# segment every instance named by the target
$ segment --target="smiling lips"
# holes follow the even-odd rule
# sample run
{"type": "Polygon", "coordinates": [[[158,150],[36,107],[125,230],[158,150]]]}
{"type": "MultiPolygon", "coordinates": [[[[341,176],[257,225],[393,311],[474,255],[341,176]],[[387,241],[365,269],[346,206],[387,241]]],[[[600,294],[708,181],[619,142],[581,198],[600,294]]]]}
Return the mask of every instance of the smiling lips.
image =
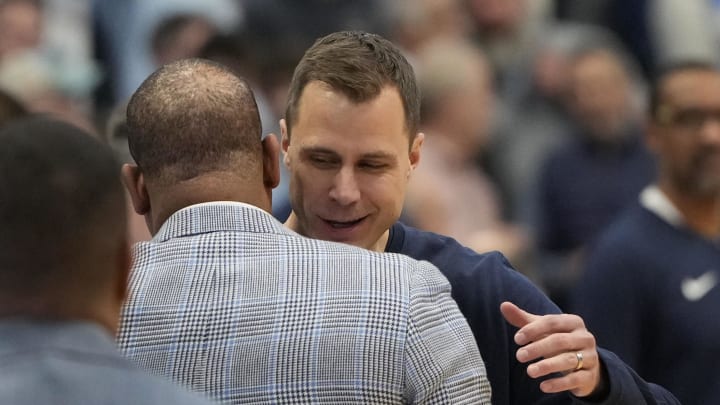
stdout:
{"type": "Polygon", "coordinates": [[[358,224],[367,217],[363,217],[358,219],[349,221],[336,221],[324,219],[322,220],[324,221],[333,228],[336,229],[343,229],[350,228],[358,224]]]}

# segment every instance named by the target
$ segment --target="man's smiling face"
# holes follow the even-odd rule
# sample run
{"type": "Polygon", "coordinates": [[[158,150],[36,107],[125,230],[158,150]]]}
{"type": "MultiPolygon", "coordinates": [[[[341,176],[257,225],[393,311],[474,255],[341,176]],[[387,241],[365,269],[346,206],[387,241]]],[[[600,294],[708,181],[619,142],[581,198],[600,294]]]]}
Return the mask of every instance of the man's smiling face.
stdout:
{"type": "Polygon", "coordinates": [[[407,183],[411,170],[418,162],[422,135],[415,137],[411,149],[402,100],[394,87],[386,87],[374,98],[365,102],[356,103],[322,82],[314,81],[305,86],[299,101],[296,122],[282,124],[284,160],[291,175],[290,192],[294,215],[289,224],[298,232],[309,237],[346,243],[382,252],[389,227],[399,218],[404,201],[407,183]],[[289,138],[286,125],[292,125],[289,138]]]}

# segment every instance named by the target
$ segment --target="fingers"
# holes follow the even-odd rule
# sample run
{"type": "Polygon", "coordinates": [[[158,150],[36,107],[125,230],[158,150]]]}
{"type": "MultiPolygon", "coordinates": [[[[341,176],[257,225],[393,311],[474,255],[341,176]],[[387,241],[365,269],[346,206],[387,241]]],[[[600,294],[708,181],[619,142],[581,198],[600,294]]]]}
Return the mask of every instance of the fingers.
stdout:
{"type": "Polygon", "coordinates": [[[514,304],[510,302],[503,302],[500,307],[501,312],[507,321],[512,325],[516,327],[521,328],[539,318],[539,316],[531,314],[521,309],[514,304]]]}
{"type": "Polygon", "coordinates": [[[550,393],[569,391],[580,397],[588,395],[601,383],[600,361],[598,355],[594,336],[586,328],[582,318],[569,314],[557,314],[540,316],[529,313],[508,302],[503,302],[500,309],[503,315],[508,322],[519,329],[514,338],[515,341],[520,347],[515,356],[522,363],[530,363],[527,368],[527,374],[534,379],[554,374],[561,375],[541,382],[540,388],[543,392],[550,393]],[[578,352],[582,353],[582,368],[576,369],[579,365],[578,352]]]}
{"type": "Polygon", "coordinates": [[[583,397],[591,394],[597,384],[595,381],[596,377],[595,373],[589,370],[580,370],[578,371],[567,374],[561,377],[545,380],[540,385],[540,389],[546,393],[556,393],[565,391],[569,391],[574,395],[578,397],[583,397]]]}
{"type": "Polygon", "coordinates": [[[549,335],[559,333],[568,333],[580,330],[586,330],[582,318],[575,315],[567,314],[559,314],[557,315],[547,315],[540,317],[536,317],[536,320],[525,325],[516,333],[515,340],[518,345],[522,345],[539,340],[549,335]]]}
{"type": "MultiPolygon", "coordinates": [[[[539,339],[520,348],[517,352],[516,357],[519,361],[525,363],[540,358],[549,359],[562,354],[570,355],[570,362],[572,367],[562,368],[553,371],[562,371],[571,370],[575,367],[576,361],[574,353],[581,351],[586,357],[586,350],[596,352],[596,344],[594,336],[585,329],[574,331],[570,333],[557,333],[549,334],[539,339]]],[[[584,362],[587,366],[587,361],[584,362]]]]}
{"type": "MultiPolygon", "coordinates": [[[[527,371],[528,375],[533,378],[539,378],[554,373],[564,373],[566,374],[574,372],[578,363],[576,352],[565,352],[536,362],[528,366],[527,371]]],[[[577,350],[583,354],[583,358],[582,369],[577,371],[593,369],[599,361],[596,351],[585,351],[577,350]]]]}
{"type": "Polygon", "coordinates": [[[579,397],[590,395],[598,385],[600,377],[599,370],[599,358],[596,351],[581,351],[583,355],[582,369],[576,369],[579,363],[575,352],[571,353],[562,353],[552,357],[541,360],[528,366],[527,371],[528,375],[533,378],[537,378],[555,373],[562,376],[543,381],[540,385],[540,389],[546,393],[553,393],[565,391],[569,391],[579,397]]]}

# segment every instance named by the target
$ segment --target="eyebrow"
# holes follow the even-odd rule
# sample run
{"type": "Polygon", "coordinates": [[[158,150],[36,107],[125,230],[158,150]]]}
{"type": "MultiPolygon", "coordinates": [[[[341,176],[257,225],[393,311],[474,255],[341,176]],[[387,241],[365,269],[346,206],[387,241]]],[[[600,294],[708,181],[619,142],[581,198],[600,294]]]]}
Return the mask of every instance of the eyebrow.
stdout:
{"type": "MultiPolygon", "coordinates": [[[[393,154],[388,152],[382,151],[375,151],[362,154],[361,159],[369,159],[390,160],[394,161],[398,158],[393,154]]],[[[330,149],[324,147],[314,146],[301,147],[300,153],[303,154],[319,153],[332,155],[339,156],[338,153],[330,149]]]]}
{"type": "Polygon", "coordinates": [[[304,146],[300,148],[300,153],[304,154],[313,153],[317,153],[332,154],[337,155],[337,153],[330,149],[322,147],[310,146],[304,146]]]}

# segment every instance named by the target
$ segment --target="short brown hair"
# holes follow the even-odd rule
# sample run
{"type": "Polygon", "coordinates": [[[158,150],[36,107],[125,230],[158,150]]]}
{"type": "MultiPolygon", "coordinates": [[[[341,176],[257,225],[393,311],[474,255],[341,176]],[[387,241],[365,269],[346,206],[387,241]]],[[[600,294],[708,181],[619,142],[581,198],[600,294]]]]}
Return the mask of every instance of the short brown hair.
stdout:
{"type": "Polygon", "coordinates": [[[247,83],[227,68],[214,62],[200,59],[185,59],[165,65],[147,78],[133,95],[127,108],[128,143],[132,157],[143,172],[158,181],[171,182],[186,180],[207,172],[227,169],[240,157],[244,164],[260,165],[262,157],[261,127],[258,109],[252,91],[247,83]]]}
{"type": "Polygon", "coordinates": [[[343,31],[330,34],[317,40],[306,52],[295,69],[290,86],[286,111],[286,118],[288,126],[288,136],[290,136],[291,127],[297,119],[299,100],[305,87],[312,81],[321,81],[341,92],[351,100],[358,103],[370,100],[377,96],[385,86],[393,86],[398,90],[403,103],[406,125],[411,142],[418,130],[420,110],[420,94],[412,67],[396,46],[379,35],[358,31],[343,31]]]}

